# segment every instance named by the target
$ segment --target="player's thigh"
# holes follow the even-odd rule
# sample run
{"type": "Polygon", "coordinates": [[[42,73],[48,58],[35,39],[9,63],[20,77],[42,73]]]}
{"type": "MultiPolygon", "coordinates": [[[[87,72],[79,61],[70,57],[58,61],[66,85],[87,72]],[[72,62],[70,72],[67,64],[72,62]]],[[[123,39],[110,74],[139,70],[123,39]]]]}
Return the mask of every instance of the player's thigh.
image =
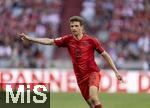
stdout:
{"type": "Polygon", "coordinates": [[[98,91],[99,91],[98,87],[94,86],[90,86],[89,91],[89,96],[92,97],[97,97],[98,95],[98,91]]]}
{"type": "Polygon", "coordinates": [[[89,79],[88,79],[81,84],[78,85],[80,89],[82,95],[86,101],[90,99],[90,95],[94,94],[95,96],[96,92],[98,94],[99,87],[100,77],[100,73],[98,72],[93,72],[89,75],[89,79]]]}
{"type": "Polygon", "coordinates": [[[100,73],[98,72],[94,72],[90,74],[89,81],[89,95],[91,96],[95,95],[94,96],[98,95],[99,88],[100,80],[100,73]]]}

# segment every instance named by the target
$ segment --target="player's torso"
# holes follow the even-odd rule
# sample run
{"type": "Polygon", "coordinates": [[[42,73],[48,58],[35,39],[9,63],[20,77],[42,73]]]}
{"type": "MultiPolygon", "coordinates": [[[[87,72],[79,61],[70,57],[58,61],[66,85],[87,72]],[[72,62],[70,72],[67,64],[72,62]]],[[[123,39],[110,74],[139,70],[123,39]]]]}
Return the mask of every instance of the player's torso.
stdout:
{"type": "Polygon", "coordinates": [[[83,38],[79,40],[75,39],[75,37],[73,37],[69,40],[68,45],[68,47],[67,47],[73,63],[74,69],[76,73],[79,72],[80,72],[80,75],[87,73],[91,71],[97,71],[99,70],[94,60],[94,49],[93,42],[91,37],[84,35],[86,36],[81,37],[83,38]]]}
{"type": "Polygon", "coordinates": [[[88,39],[85,35],[82,39],[78,40],[73,37],[69,42],[68,45],[68,49],[71,56],[73,60],[77,62],[78,63],[79,63],[83,60],[84,61],[86,61],[92,57],[93,57],[94,51],[92,44],[93,43],[89,40],[91,39],[88,39]]]}

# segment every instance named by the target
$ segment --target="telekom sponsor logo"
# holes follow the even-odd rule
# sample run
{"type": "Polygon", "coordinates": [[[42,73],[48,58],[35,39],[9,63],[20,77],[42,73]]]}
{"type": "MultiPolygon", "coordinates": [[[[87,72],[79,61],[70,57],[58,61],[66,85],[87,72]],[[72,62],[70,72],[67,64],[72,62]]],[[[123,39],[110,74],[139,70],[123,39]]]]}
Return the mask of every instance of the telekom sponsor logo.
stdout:
{"type": "MultiPolygon", "coordinates": [[[[1,69],[0,72],[0,82],[1,84],[0,89],[5,89],[4,85],[2,84],[7,83],[50,83],[50,88],[48,89],[52,92],[77,92],[79,91],[74,74],[72,70],[68,70],[66,69],[62,70],[58,69],[34,69],[36,70],[29,69],[25,69],[21,70],[17,69],[1,69]]],[[[100,86],[100,91],[103,92],[107,92],[112,93],[116,92],[135,93],[142,92],[146,93],[150,93],[150,71],[120,71],[122,75],[125,82],[124,84],[119,83],[115,77],[114,73],[110,70],[103,70],[102,73],[101,81],[100,86]]]]}

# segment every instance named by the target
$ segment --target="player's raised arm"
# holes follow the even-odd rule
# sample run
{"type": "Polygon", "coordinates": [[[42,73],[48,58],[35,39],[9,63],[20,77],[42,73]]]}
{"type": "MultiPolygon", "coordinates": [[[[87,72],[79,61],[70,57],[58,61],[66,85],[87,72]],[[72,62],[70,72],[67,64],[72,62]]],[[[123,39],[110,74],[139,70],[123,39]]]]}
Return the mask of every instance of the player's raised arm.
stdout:
{"type": "Polygon", "coordinates": [[[116,76],[119,81],[123,82],[123,80],[116,67],[114,63],[109,54],[105,51],[103,51],[101,55],[102,55],[107,62],[113,70],[116,76]]]}
{"type": "Polygon", "coordinates": [[[21,34],[18,34],[21,39],[21,40],[25,41],[29,41],[35,43],[46,45],[54,45],[54,39],[44,38],[34,38],[27,35],[23,33],[19,33],[21,34]]]}

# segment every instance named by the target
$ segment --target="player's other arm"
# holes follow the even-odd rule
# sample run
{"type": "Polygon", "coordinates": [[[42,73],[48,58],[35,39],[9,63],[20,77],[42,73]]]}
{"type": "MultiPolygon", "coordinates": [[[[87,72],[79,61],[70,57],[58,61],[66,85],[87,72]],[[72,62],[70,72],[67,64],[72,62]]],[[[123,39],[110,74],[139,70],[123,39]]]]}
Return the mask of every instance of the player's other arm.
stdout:
{"type": "Polygon", "coordinates": [[[103,56],[103,57],[107,62],[113,70],[116,76],[119,81],[123,82],[123,80],[116,67],[114,63],[109,54],[105,51],[103,51],[101,55],[103,56]]]}
{"type": "Polygon", "coordinates": [[[54,44],[54,39],[44,38],[34,38],[27,35],[23,33],[19,33],[21,34],[18,34],[20,38],[24,41],[29,41],[35,43],[46,45],[54,45],[55,43],[54,44]]]}

